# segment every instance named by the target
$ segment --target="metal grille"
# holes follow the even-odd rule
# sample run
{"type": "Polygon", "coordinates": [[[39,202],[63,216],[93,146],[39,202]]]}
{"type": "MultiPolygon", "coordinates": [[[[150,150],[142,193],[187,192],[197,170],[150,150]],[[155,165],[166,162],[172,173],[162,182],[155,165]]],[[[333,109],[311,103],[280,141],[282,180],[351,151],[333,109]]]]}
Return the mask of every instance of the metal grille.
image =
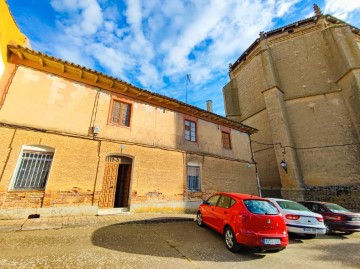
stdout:
{"type": "Polygon", "coordinates": [[[46,183],[53,158],[53,153],[40,152],[28,151],[23,151],[21,158],[19,169],[18,169],[14,186],[14,188],[19,189],[43,189],[46,183]]]}
{"type": "Polygon", "coordinates": [[[200,167],[196,166],[189,166],[187,167],[188,181],[188,190],[191,191],[199,191],[200,189],[200,167]]]}

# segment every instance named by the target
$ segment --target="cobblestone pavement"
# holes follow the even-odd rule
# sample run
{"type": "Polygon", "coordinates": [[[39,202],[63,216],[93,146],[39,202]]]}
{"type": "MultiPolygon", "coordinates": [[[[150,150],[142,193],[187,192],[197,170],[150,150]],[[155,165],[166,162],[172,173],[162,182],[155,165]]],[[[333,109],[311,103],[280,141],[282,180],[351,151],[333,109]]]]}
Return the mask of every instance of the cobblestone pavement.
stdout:
{"type": "Polygon", "coordinates": [[[4,231],[0,232],[0,268],[146,268],[196,268],[213,269],[224,268],[318,268],[322,269],[343,268],[359,268],[360,262],[360,233],[349,235],[320,236],[315,239],[307,240],[301,237],[292,237],[289,246],[283,251],[277,253],[267,252],[257,252],[253,250],[244,250],[235,254],[228,251],[224,244],[222,236],[207,228],[199,228],[194,221],[161,223],[165,220],[156,216],[147,220],[145,225],[144,214],[141,221],[132,216],[133,220],[115,222],[113,218],[106,222],[61,229],[4,231]]]}

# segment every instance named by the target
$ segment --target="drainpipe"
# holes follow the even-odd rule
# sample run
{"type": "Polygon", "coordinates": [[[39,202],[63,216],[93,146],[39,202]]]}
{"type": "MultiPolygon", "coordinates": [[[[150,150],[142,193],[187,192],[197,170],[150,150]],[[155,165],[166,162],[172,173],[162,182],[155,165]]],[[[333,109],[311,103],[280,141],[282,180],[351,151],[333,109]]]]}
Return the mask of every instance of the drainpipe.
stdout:
{"type": "Polygon", "coordinates": [[[261,187],[258,173],[257,164],[255,160],[254,153],[252,148],[252,144],[250,136],[250,134],[248,134],[250,146],[252,160],[255,166],[255,171],[256,175],[257,185],[260,198],[261,196],[262,198],[261,187]]]}

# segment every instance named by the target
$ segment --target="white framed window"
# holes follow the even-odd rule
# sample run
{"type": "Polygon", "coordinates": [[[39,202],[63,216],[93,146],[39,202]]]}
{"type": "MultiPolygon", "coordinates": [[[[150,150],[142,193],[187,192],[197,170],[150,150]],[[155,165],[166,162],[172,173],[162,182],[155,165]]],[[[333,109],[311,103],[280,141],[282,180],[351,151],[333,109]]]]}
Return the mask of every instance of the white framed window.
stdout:
{"type": "Polygon", "coordinates": [[[187,168],[187,186],[189,191],[200,191],[201,189],[200,165],[196,163],[188,163],[187,168]]]}
{"type": "Polygon", "coordinates": [[[21,150],[20,154],[13,177],[12,182],[12,189],[45,189],[45,187],[49,174],[54,154],[54,148],[43,146],[34,146],[24,145],[21,150]]]}

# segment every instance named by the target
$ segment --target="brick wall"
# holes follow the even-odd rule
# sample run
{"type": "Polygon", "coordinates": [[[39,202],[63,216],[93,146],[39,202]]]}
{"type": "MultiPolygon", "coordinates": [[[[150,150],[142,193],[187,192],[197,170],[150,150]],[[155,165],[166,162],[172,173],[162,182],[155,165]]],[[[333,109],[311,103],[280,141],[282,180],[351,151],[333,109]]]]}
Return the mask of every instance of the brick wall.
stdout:
{"type": "Polygon", "coordinates": [[[335,203],[343,206],[348,209],[356,212],[360,212],[360,185],[354,185],[352,186],[337,186],[315,187],[306,187],[304,193],[305,199],[311,201],[311,200],[324,201],[335,203]]]}
{"type": "Polygon", "coordinates": [[[0,151],[9,153],[7,158],[3,158],[3,176],[0,182],[0,209],[5,210],[27,208],[42,208],[54,209],[51,214],[56,214],[56,208],[97,206],[102,189],[106,156],[115,154],[130,157],[133,161],[130,192],[130,205],[136,205],[136,211],[186,211],[186,203],[191,202],[197,203],[217,191],[228,191],[258,194],[254,165],[234,160],[221,159],[204,155],[190,154],[177,150],[162,149],[118,142],[98,141],[90,139],[71,137],[65,135],[44,133],[31,130],[13,129],[5,127],[0,127],[0,135],[7,139],[2,140],[0,151]],[[42,145],[52,147],[55,151],[52,165],[45,190],[41,191],[26,191],[12,190],[12,179],[22,145],[42,145]],[[186,162],[198,162],[201,166],[201,172],[202,192],[187,192],[186,162]],[[181,203],[185,205],[185,208],[176,206],[181,203]],[[155,209],[154,204],[158,205],[155,209]]]}

